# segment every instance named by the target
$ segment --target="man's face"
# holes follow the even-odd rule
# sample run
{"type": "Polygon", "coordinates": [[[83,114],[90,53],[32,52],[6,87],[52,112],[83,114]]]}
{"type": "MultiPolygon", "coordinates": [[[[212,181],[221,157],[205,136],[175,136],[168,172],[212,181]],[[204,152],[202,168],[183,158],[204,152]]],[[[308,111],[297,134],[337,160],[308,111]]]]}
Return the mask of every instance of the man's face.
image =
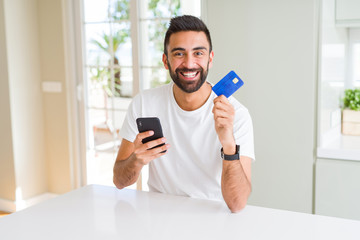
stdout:
{"type": "Polygon", "coordinates": [[[163,61],[165,68],[169,70],[170,75],[176,85],[182,90],[187,93],[191,93],[197,91],[202,86],[206,79],[208,73],[208,69],[212,66],[213,52],[209,53],[209,43],[204,32],[188,31],[183,31],[181,32],[175,33],[170,36],[168,47],[168,56],[163,55],[163,61]]]}

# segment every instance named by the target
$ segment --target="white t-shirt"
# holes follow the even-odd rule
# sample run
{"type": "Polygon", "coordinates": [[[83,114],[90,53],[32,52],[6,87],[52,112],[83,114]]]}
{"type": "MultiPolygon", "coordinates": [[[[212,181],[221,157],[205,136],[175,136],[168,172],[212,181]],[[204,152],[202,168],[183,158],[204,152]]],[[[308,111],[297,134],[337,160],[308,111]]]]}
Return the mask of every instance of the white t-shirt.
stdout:
{"type": "MultiPolygon", "coordinates": [[[[173,83],[171,83],[160,87],[143,91],[134,98],[128,109],[127,115],[121,130],[120,135],[125,139],[132,142],[134,141],[138,132],[136,124],[136,119],[140,117],[158,117],[161,123],[164,136],[170,145],[170,147],[165,155],[149,163],[149,181],[148,179],[149,190],[159,192],[198,198],[215,199],[223,199],[221,189],[222,160],[220,155],[221,145],[215,130],[215,125],[212,111],[213,107],[213,101],[217,96],[213,91],[206,103],[198,109],[191,111],[185,111],[179,107],[175,100],[173,93],[173,83]]],[[[234,98],[230,96],[229,101],[235,107],[234,133],[235,141],[240,147],[240,155],[249,157],[254,160],[253,128],[251,118],[247,109],[234,98]]]]}

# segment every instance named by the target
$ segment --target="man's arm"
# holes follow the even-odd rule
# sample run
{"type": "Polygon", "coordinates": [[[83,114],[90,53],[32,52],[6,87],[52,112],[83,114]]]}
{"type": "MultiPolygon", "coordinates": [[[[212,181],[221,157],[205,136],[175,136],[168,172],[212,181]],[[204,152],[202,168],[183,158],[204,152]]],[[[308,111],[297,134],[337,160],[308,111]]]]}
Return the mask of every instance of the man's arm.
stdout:
{"type": "Polygon", "coordinates": [[[221,183],[222,193],[225,201],[232,212],[238,212],[246,206],[247,200],[251,192],[251,158],[243,156],[241,156],[239,160],[229,161],[223,160],[223,166],[221,183]]]}
{"type": "Polygon", "coordinates": [[[154,134],[152,130],[147,132],[139,133],[133,143],[124,139],[123,139],[119,149],[113,171],[114,173],[113,177],[113,181],[116,187],[121,189],[130,185],[136,182],[139,176],[141,170],[143,166],[147,164],[154,159],[167,153],[160,153],[169,148],[169,143],[162,146],[151,149],[150,148],[154,147],[160,144],[165,143],[166,139],[162,138],[151,141],[144,144],[142,142],[143,139],[150,136],[154,134]]]}
{"type": "MultiPolygon", "coordinates": [[[[228,161],[223,159],[223,165],[221,183],[222,193],[225,201],[232,212],[238,212],[246,206],[247,200],[251,192],[251,159],[241,155],[240,160],[228,161]]],[[[215,123],[215,128],[221,144],[222,144],[224,154],[229,155],[235,155],[236,145],[233,133],[233,129],[235,110],[226,97],[222,95],[214,99],[214,106],[213,111],[215,123]]],[[[241,145],[240,150],[241,152],[241,145]]]]}

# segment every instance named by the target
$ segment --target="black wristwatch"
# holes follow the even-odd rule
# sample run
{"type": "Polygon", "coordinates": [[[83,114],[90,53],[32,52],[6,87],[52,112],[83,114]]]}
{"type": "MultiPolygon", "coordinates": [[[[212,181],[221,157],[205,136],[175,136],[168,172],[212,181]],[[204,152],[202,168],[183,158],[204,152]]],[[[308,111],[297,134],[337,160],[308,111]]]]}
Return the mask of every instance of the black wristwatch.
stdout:
{"type": "Polygon", "coordinates": [[[239,160],[240,158],[240,153],[239,155],[240,150],[240,146],[238,145],[236,145],[236,151],[234,155],[228,155],[224,154],[223,149],[222,147],[221,150],[221,156],[223,160],[231,161],[235,160],[239,160]]]}

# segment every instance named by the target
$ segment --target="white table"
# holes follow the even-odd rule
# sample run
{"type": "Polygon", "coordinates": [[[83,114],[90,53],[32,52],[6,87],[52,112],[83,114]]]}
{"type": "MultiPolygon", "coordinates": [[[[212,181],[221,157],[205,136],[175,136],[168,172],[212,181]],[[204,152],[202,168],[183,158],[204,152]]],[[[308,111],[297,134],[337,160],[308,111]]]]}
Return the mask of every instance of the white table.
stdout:
{"type": "Polygon", "coordinates": [[[0,219],[0,236],[1,240],[14,239],[60,239],[64,240],[73,239],[118,239],[171,239],[254,239],[258,240],[265,239],[327,239],[345,239],[360,239],[360,221],[355,221],[265,208],[252,206],[248,206],[238,214],[231,214],[223,202],[195,199],[156,193],[151,193],[132,190],[119,190],[113,187],[90,185],[7,216],[0,219]]]}

